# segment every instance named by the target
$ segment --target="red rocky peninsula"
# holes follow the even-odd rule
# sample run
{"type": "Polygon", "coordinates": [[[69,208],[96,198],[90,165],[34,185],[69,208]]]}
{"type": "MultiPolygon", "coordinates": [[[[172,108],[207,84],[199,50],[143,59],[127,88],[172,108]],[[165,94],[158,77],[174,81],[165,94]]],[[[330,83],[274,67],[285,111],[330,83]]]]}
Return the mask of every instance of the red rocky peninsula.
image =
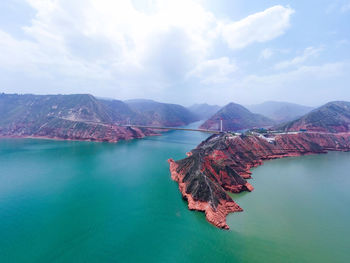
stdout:
{"type": "Polygon", "coordinates": [[[246,136],[248,135],[236,135],[229,133],[223,133],[218,135],[213,135],[201,143],[194,149],[188,153],[188,157],[181,160],[175,161],[169,158],[171,176],[179,185],[179,189],[184,199],[188,201],[188,206],[190,210],[196,210],[205,212],[206,219],[218,228],[230,229],[226,222],[226,217],[229,213],[243,211],[226,192],[238,193],[244,191],[252,191],[254,188],[245,180],[251,178],[251,173],[250,169],[263,164],[263,161],[291,156],[297,156],[324,153],[328,151],[350,151],[350,133],[302,133],[270,135],[266,137],[262,135],[246,136]]]}

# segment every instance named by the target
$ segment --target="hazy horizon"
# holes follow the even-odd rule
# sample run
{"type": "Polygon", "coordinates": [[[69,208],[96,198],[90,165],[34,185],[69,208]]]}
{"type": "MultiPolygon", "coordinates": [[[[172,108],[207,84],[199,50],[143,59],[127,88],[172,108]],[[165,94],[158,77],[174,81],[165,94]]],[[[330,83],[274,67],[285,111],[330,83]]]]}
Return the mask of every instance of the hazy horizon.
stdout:
{"type": "Polygon", "coordinates": [[[65,94],[89,93],[95,96],[123,100],[140,98],[189,106],[196,103],[223,105],[233,102],[245,105],[257,104],[267,101],[282,101],[315,107],[336,100],[350,100],[350,93],[347,84],[350,80],[350,28],[350,0],[292,1],[264,1],[222,0],[218,1],[198,0],[161,1],[157,0],[128,0],[122,1],[100,0],[54,0],[43,1],[37,0],[9,0],[0,2],[0,77],[2,81],[0,93],[65,94]]]}
{"type": "MultiPolygon", "coordinates": [[[[324,104],[312,106],[314,105],[307,105],[293,102],[285,101],[267,100],[252,104],[245,104],[241,103],[238,101],[230,101],[225,104],[212,104],[205,101],[201,102],[187,104],[183,104],[180,102],[178,103],[174,102],[170,102],[148,98],[137,98],[139,97],[133,98],[123,99],[108,97],[102,97],[89,93],[57,93],[53,94],[35,93],[3,93],[10,95],[14,94],[19,95],[36,95],[40,96],[51,95],[53,96],[58,95],[91,95],[98,99],[105,100],[119,100],[125,102],[135,100],[139,100],[152,101],[162,103],[176,104],[188,107],[196,105],[206,104],[210,106],[217,106],[222,107],[230,103],[234,103],[239,104],[243,106],[252,106],[261,104],[266,103],[287,103],[294,104],[302,106],[311,107],[318,107],[323,105],[324,104]]],[[[332,102],[333,101],[329,101],[325,103],[332,102]]]]}

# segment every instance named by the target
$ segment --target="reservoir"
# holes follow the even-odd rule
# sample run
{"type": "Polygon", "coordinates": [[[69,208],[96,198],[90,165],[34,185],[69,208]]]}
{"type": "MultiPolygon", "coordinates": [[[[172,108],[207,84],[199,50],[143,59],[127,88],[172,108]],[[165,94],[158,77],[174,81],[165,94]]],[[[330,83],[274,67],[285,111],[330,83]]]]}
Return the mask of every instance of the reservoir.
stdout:
{"type": "Polygon", "coordinates": [[[288,158],[266,162],[263,166],[253,169],[253,178],[249,182],[256,188],[252,193],[231,194],[235,201],[243,208],[245,212],[230,214],[227,218],[230,231],[218,229],[207,222],[203,213],[188,211],[187,204],[181,197],[177,183],[171,180],[167,158],[182,159],[186,153],[210,135],[197,132],[171,131],[159,136],[116,143],[106,143],[25,139],[0,139],[0,263],[23,262],[208,262],[350,262],[349,228],[350,216],[350,153],[331,152],[327,154],[288,158]]]}

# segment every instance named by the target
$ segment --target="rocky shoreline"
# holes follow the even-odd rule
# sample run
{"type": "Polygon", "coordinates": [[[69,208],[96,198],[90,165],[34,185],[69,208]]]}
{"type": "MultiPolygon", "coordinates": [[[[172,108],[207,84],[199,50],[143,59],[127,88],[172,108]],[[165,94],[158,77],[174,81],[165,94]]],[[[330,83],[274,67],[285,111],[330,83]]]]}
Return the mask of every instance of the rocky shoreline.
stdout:
{"type": "Polygon", "coordinates": [[[226,217],[228,213],[243,211],[232,199],[226,192],[238,193],[244,191],[251,191],[255,188],[248,183],[246,179],[252,178],[250,168],[262,165],[264,161],[274,159],[295,156],[324,153],[328,151],[350,151],[350,133],[304,133],[271,135],[266,137],[261,135],[249,136],[243,135],[239,136],[228,133],[218,135],[214,135],[205,140],[189,153],[187,157],[181,160],[175,161],[169,158],[171,176],[174,181],[178,182],[180,191],[184,199],[188,201],[188,206],[190,210],[204,211],[206,215],[206,219],[218,228],[230,229],[226,222],[226,217]]]}
{"type": "Polygon", "coordinates": [[[63,120],[58,127],[58,125],[52,125],[49,123],[39,128],[35,127],[29,127],[25,125],[18,125],[5,129],[0,129],[0,138],[27,138],[46,139],[59,140],[82,141],[109,142],[114,143],[122,140],[126,140],[143,138],[147,136],[155,136],[160,134],[154,131],[149,129],[125,127],[102,124],[94,124],[81,122],[69,121],[63,120]]]}

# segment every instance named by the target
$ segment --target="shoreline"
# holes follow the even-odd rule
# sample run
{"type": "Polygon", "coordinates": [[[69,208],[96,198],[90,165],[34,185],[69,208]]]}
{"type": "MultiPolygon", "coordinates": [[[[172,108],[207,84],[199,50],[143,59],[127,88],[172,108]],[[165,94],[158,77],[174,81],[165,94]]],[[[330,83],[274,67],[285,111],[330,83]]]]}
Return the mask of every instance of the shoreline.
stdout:
{"type": "Polygon", "coordinates": [[[265,161],[293,157],[321,154],[325,154],[329,152],[350,152],[350,133],[336,133],[332,134],[316,133],[302,133],[300,134],[293,134],[277,135],[273,137],[273,142],[258,136],[231,136],[227,134],[216,136],[212,136],[198,145],[195,149],[188,153],[186,158],[176,161],[169,159],[169,167],[172,179],[177,182],[183,198],[188,201],[188,206],[190,210],[205,211],[207,221],[217,227],[228,229],[226,222],[226,218],[227,214],[238,211],[230,211],[230,206],[225,210],[222,205],[232,202],[239,207],[232,198],[226,199],[227,192],[238,193],[245,191],[252,191],[254,188],[246,180],[251,178],[253,172],[252,169],[263,165],[265,161]],[[197,188],[193,188],[193,184],[197,184],[197,188]],[[210,214],[216,216],[208,216],[208,210],[210,214]],[[207,198],[208,194],[213,198],[207,198]],[[227,213],[222,213],[222,211],[227,211],[227,213]],[[207,181],[211,181],[210,185],[207,181]]]}
{"type": "Polygon", "coordinates": [[[156,136],[162,136],[162,134],[149,134],[151,135],[146,135],[142,137],[138,138],[132,138],[117,140],[102,140],[82,139],[72,139],[70,138],[66,139],[58,137],[38,136],[25,136],[9,135],[3,136],[5,135],[0,135],[0,139],[28,139],[43,140],[62,141],[68,141],[85,142],[89,142],[108,143],[116,143],[124,141],[128,141],[136,139],[142,139],[147,137],[156,136]]]}

